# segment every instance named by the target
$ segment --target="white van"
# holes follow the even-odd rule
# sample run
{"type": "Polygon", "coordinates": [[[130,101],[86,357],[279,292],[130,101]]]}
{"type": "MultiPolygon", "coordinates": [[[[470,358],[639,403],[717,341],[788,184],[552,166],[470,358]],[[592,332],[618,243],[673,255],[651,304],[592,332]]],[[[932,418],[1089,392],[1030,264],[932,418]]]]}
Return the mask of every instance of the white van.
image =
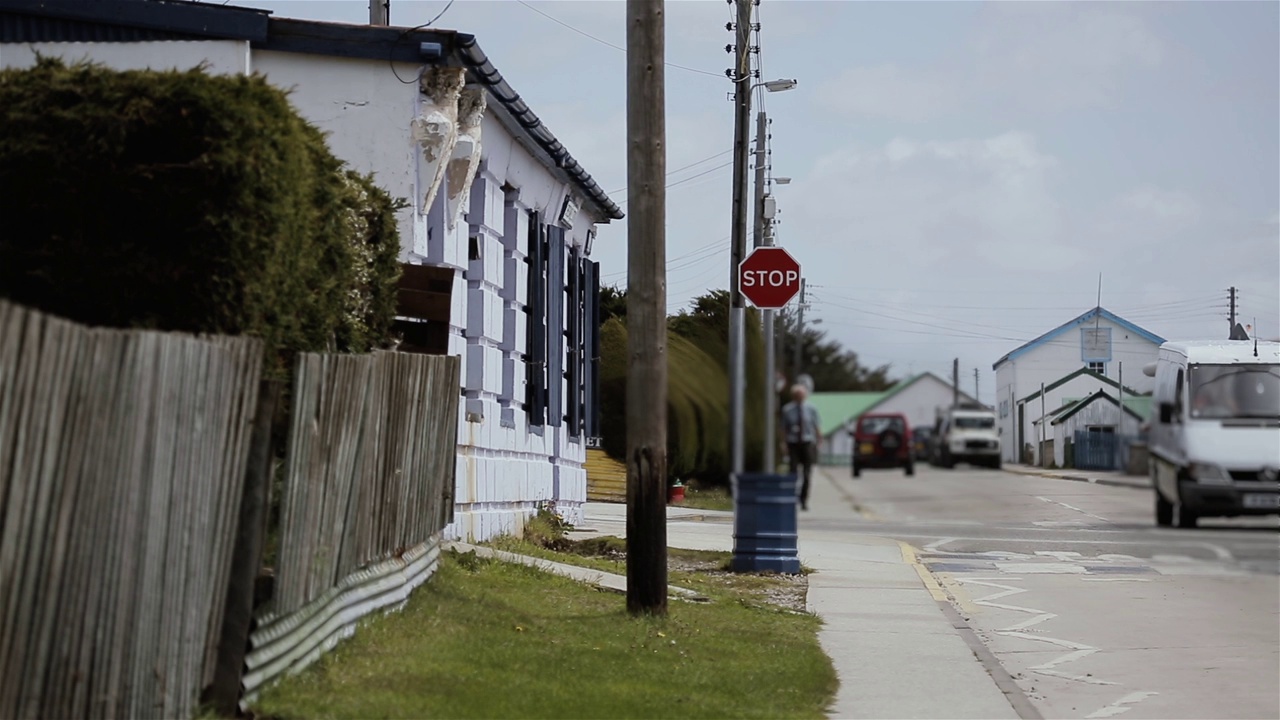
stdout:
{"type": "Polygon", "coordinates": [[[1155,378],[1153,408],[1148,443],[1150,454],[1149,469],[1155,493],[1155,517],[1159,526],[1195,527],[1199,517],[1280,514],[1280,342],[1217,341],[1213,342],[1172,342],[1161,345],[1157,361],[1144,368],[1144,373],[1155,378]]]}

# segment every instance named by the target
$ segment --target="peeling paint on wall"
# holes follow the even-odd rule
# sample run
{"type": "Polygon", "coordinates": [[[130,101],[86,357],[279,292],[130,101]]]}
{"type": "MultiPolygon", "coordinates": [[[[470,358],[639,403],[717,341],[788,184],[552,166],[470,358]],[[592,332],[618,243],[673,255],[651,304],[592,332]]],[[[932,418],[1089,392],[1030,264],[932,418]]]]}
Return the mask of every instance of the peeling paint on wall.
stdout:
{"type": "Polygon", "coordinates": [[[453,154],[458,135],[457,130],[459,99],[464,83],[465,70],[458,68],[431,68],[424,71],[420,83],[420,91],[424,97],[422,113],[412,121],[412,135],[422,154],[424,162],[419,186],[422,202],[418,209],[420,215],[428,213],[446,173],[447,161],[453,154]]]}
{"type": "Polygon", "coordinates": [[[461,217],[463,210],[468,205],[470,190],[481,160],[481,124],[486,107],[485,90],[477,87],[463,90],[460,95],[457,111],[458,120],[456,138],[447,171],[448,185],[446,199],[446,221],[448,230],[452,230],[461,217]]]}

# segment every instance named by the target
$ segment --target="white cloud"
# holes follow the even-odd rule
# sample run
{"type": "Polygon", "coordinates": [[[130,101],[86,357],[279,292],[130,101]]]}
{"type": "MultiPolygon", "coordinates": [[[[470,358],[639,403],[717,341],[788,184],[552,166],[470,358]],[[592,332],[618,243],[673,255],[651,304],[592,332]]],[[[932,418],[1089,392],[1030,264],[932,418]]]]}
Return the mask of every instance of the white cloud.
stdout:
{"type": "Polygon", "coordinates": [[[875,265],[877,273],[908,276],[930,270],[978,277],[1026,266],[1027,261],[1070,262],[1060,211],[1050,185],[1057,160],[1038,149],[1033,136],[1012,132],[989,138],[921,142],[898,138],[877,149],[845,148],[823,158],[811,174],[797,181],[787,199],[803,238],[815,238],[816,248],[803,250],[820,273],[842,267],[838,256],[848,254],[858,259],[857,266],[875,265]]]}
{"type": "Polygon", "coordinates": [[[950,111],[961,101],[953,86],[927,72],[902,68],[892,64],[848,68],[836,78],[821,85],[818,91],[819,102],[828,108],[846,115],[857,117],[921,122],[950,111]]]}
{"type": "Polygon", "coordinates": [[[1015,110],[1040,114],[1110,106],[1116,101],[1133,71],[1157,67],[1167,52],[1141,18],[1100,3],[1023,3],[984,4],[977,32],[943,61],[917,68],[888,64],[850,67],[822,86],[818,104],[851,117],[918,122],[936,120],[958,111],[997,113],[1015,110]]]}
{"type": "Polygon", "coordinates": [[[1151,186],[1146,186],[1135,190],[1127,194],[1120,199],[1121,206],[1137,214],[1145,220],[1180,223],[1193,222],[1201,217],[1201,205],[1193,198],[1185,193],[1167,190],[1151,186]]]}

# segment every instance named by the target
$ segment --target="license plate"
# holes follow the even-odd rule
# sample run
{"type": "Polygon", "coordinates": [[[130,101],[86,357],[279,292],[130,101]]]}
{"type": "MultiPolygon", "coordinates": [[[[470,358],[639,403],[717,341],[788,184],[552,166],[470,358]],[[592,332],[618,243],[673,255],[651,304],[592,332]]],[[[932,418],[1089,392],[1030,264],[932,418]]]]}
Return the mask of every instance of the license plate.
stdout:
{"type": "Polygon", "coordinates": [[[1253,508],[1280,509],[1280,494],[1247,493],[1243,495],[1242,503],[1245,508],[1253,508]]]}
{"type": "Polygon", "coordinates": [[[870,443],[862,443],[860,447],[860,453],[865,455],[868,454],[873,454],[875,450],[874,444],[870,443]]]}

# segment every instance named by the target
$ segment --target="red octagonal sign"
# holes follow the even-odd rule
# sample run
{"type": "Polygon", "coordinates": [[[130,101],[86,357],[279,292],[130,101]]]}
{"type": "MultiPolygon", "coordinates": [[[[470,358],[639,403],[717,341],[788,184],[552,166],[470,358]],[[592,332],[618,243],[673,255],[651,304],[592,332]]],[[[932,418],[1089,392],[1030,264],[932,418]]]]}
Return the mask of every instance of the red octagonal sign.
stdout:
{"type": "Polygon", "coordinates": [[[755,307],[763,309],[781,309],[800,291],[801,279],[800,264],[782,247],[762,247],[754,250],[739,266],[740,291],[755,307]]]}

